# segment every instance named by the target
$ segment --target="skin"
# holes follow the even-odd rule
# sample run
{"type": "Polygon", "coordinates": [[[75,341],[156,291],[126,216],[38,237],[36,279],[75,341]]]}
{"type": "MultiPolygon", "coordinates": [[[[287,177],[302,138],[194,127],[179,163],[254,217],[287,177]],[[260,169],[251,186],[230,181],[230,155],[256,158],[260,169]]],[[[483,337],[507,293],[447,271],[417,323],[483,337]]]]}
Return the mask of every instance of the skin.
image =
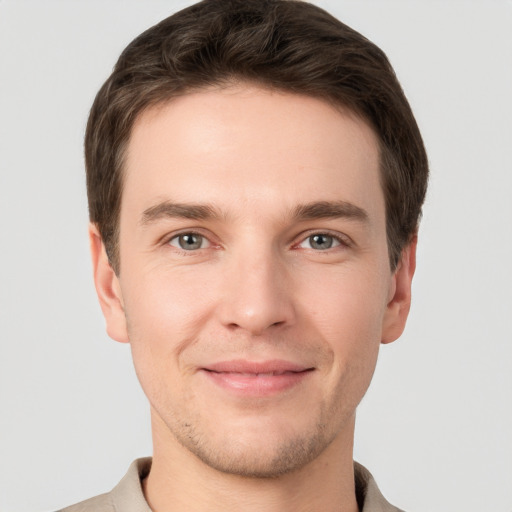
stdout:
{"type": "Polygon", "coordinates": [[[130,343],[137,374],[151,405],[154,452],[152,471],[144,483],[145,496],[154,511],[244,510],[289,511],[356,511],[352,457],[355,411],[372,378],[380,344],[394,341],[403,331],[410,304],[411,282],[415,266],[415,240],[404,250],[397,270],[390,271],[386,237],[384,196],[379,181],[379,154],[376,136],[367,124],[352,113],[335,108],[317,99],[241,84],[192,93],[146,111],[136,120],[127,152],[120,220],[120,275],[113,273],[96,227],[91,224],[90,235],[96,288],[111,338],[130,343]],[[286,361],[307,369],[293,385],[263,393],[251,380],[248,391],[220,385],[205,368],[233,359],[253,362],[286,361]]]}

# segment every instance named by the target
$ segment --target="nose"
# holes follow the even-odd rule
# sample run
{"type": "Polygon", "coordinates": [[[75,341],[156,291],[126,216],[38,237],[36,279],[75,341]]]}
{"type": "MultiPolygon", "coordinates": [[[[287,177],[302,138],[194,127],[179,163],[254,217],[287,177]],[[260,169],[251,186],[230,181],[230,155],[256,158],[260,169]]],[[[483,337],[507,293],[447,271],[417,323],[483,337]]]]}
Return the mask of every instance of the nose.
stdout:
{"type": "Polygon", "coordinates": [[[225,276],[225,293],[218,310],[220,322],[226,327],[232,330],[244,331],[254,336],[262,335],[270,329],[282,328],[292,325],[295,321],[295,311],[293,301],[293,289],[287,265],[269,250],[258,254],[241,254],[237,257],[230,258],[226,265],[225,276]]]}

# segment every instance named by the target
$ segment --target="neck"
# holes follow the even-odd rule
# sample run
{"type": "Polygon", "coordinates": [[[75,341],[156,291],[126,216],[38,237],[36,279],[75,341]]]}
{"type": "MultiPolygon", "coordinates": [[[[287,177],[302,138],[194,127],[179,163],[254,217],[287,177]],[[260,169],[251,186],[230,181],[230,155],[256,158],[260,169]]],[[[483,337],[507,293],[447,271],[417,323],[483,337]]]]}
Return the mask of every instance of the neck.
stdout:
{"type": "Polygon", "coordinates": [[[144,494],[152,510],[156,512],[218,512],[228,510],[243,510],[247,512],[302,512],[316,510],[327,512],[357,512],[352,455],[354,420],[349,421],[345,432],[341,432],[317,458],[302,468],[276,478],[254,478],[228,474],[209,467],[176,441],[160,422],[152,418],[154,454],[150,473],[143,483],[144,494]]]}

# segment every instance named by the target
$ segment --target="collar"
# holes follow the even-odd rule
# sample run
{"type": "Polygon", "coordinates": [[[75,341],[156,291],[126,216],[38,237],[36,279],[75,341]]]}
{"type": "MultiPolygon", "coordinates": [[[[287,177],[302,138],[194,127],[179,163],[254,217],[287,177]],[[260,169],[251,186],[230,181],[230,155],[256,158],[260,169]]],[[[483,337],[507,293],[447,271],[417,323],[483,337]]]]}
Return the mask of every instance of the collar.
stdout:
{"type": "MultiPolygon", "coordinates": [[[[149,473],[152,461],[151,457],[136,459],[131,465],[126,474],[116,487],[112,490],[111,495],[115,510],[121,510],[124,512],[152,512],[144,497],[141,482],[149,473]]],[[[389,504],[380,492],[374,479],[370,472],[359,463],[354,462],[355,479],[357,500],[361,512],[404,512],[399,509],[389,504]]]]}

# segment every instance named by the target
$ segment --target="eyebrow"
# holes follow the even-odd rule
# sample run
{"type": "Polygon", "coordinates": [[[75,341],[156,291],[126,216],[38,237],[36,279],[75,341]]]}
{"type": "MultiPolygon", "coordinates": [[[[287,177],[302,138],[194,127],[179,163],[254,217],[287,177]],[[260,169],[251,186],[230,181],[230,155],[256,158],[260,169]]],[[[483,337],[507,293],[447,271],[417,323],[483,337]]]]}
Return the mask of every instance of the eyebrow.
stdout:
{"type": "MultiPolygon", "coordinates": [[[[163,201],[147,209],[142,213],[141,224],[146,225],[163,218],[180,218],[196,220],[206,220],[217,219],[226,217],[218,209],[211,205],[207,204],[183,203],[175,203],[171,201],[163,201]]],[[[318,201],[299,205],[292,210],[292,218],[297,221],[334,218],[343,218],[356,220],[362,222],[368,222],[369,217],[366,210],[349,202],[341,201],[318,201]]]]}
{"type": "Polygon", "coordinates": [[[309,203],[297,206],[294,211],[293,217],[297,220],[309,220],[335,218],[344,218],[356,220],[362,222],[368,222],[369,216],[366,210],[349,202],[343,201],[322,201],[309,203]]]}
{"type": "Polygon", "coordinates": [[[221,217],[220,212],[213,206],[206,204],[188,204],[176,203],[169,201],[164,201],[147,209],[142,213],[141,224],[145,225],[163,218],[182,218],[196,220],[206,220],[221,217]]]}

